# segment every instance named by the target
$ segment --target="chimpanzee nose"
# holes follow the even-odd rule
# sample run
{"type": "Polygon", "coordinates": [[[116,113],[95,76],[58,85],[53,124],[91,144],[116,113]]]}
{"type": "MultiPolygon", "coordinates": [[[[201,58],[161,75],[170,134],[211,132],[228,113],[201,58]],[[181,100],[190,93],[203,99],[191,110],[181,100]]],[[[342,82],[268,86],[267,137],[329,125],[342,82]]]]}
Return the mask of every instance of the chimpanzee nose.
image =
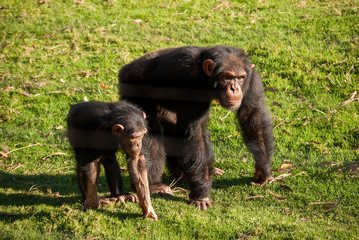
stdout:
{"type": "Polygon", "coordinates": [[[234,94],[235,93],[238,91],[238,87],[236,83],[232,83],[231,86],[231,90],[234,94]]]}

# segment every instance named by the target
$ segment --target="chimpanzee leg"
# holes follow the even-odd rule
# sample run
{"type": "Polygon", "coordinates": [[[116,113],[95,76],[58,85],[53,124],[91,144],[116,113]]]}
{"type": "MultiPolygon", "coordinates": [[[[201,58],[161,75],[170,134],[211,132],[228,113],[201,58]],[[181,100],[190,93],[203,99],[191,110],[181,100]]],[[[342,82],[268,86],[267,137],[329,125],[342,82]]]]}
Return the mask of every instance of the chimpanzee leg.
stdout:
{"type": "Polygon", "coordinates": [[[205,126],[202,129],[203,133],[203,137],[205,142],[205,149],[206,157],[204,158],[208,159],[209,172],[209,176],[213,176],[214,174],[218,174],[217,171],[223,171],[219,169],[213,167],[213,164],[215,160],[215,156],[213,148],[211,141],[210,133],[205,126]]]}
{"type": "MultiPolygon", "coordinates": [[[[180,153],[182,157],[178,163],[179,163],[181,169],[184,173],[189,184],[190,190],[189,198],[191,203],[202,209],[206,209],[211,206],[211,203],[209,197],[212,182],[210,174],[211,166],[214,160],[214,156],[209,133],[207,132],[206,125],[209,115],[209,106],[205,104],[197,104],[200,106],[193,106],[194,111],[186,114],[178,113],[177,131],[178,141],[182,138],[183,144],[182,152],[180,153]],[[180,130],[184,130],[184,132],[180,132],[180,130]]],[[[188,108],[185,110],[188,112],[188,108]]]]}
{"type": "Polygon", "coordinates": [[[137,202],[138,200],[136,196],[128,194],[123,192],[123,182],[121,174],[121,171],[117,162],[115,153],[110,152],[112,153],[104,153],[101,158],[101,162],[104,166],[107,183],[111,194],[111,198],[101,198],[100,201],[101,204],[108,204],[112,201],[119,201],[124,204],[126,202],[137,202]]]}
{"type": "MultiPolygon", "coordinates": [[[[147,120],[149,125],[149,135],[146,135],[143,139],[143,148],[145,148],[145,155],[147,170],[149,186],[151,194],[158,194],[162,196],[167,197],[173,196],[173,193],[169,186],[162,183],[162,178],[164,167],[166,160],[166,154],[162,137],[162,131],[160,121],[161,118],[158,118],[158,108],[154,103],[146,101],[146,102],[141,101],[134,99],[135,103],[139,104],[145,112],[147,116],[147,120]]],[[[133,99],[130,100],[133,101],[133,99]]]]}
{"type": "Polygon", "coordinates": [[[206,146],[206,151],[205,151],[207,154],[206,158],[208,159],[208,163],[210,167],[209,170],[209,174],[210,176],[217,175],[223,175],[224,173],[224,171],[223,170],[212,166],[215,160],[215,156],[213,148],[211,141],[210,133],[206,127],[204,127],[203,130],[204,134],[204,138],[206,146]]]}
{"type": "Polygon", "coordinates": [[[123,194],[123,182],[120,169],[118,163],[117,164],[115,153],[107,153],[109,154],[104,154],[101,159],[101,163],[103,164],[105,171],[107,182],[111,195],[111,197],[116,197],[123,194]]]}
{"type": "Polygon", "coordinates": [[[164,139],[164,144],[167,157],[167,166],[171,173],[173,178],[177,181],[184,182],[185,178],[183,171],[178,163],[181,158],[181,154],[179,150],[184,147],[184,142],[182,137],[178,139],[176,135],[177,116],[175,113],[168,111],[162,108],[158,115],[160,122],[163,129],[164,139]]]}
{"type": "Polygon", "coordinates": [[[83,205],[84,203],[83,209],[85,210],[88,208],[98,208],[100,204],[99,199],[97,192],[97,181],[100,171],[99,160],[100,162],[100,156],[96,153],[90,150],[84,149],[75,149],[75,152],[77,160],[77,175],[78,181],[83,198],[83,205]]]}
{"type": "Polygon", "coordinates": [[[86,199],[87,195],[87,185],[86,174],[88,166],[86,165],[80,165],[78,162],[77,164],[77,169],[76,167],[77,176],[77,180],[82,196],[82,203],[84,203],[86,199]]]}
{"type": "MultiPolygon", "coordinates": [[[[214,155],[210,154],[213,151],[211,143],[207,144],[207,139],[205,135],[202,135],[203,138],[200,143],[194,141],[191,143],[198,146],[201,148],[196,151],[191,147],[189,148],[193,151],[187,151],[192,153],[196,157],[195,161],[190,168],[187,169],[182,167],[188,180],[190,189],[190,203],[195,205],[200,208],[204,209],[204,210],[211,206],[211,202],[209,200],[210,191],[212,183],[211,176],[212,168],[212,164],[214,161],[214,155]]],[[[186,164],[188,161],[185,155],[185,159],[184,163],[186,164]]],[[[191,157],[187,158],[190,159],[191,157]]]]}
{"type": "Polygon", "coordinates": [[[166,157],[165,149],[161,140],[158,136],[153,136],[145,135],[143,139],[143,148],[146,148],[145,152],[145,156],[147,171],[148,181],[151,194],[158,194],[162,196],[167,197],[173,196],[173,193],[169,186],[162,183],[162,178],[166,157]]]}
{"type": "MultiPolygon", "coordinates": [[[[180,144],[178,140],[176,141],[173,136],[171,137],[167,137],[166,145],[166,149],[169,149],[168,152],[167,161],[168,167],[172,174],[174,178],[180,181],[181,182],[185,182],[187,181],[183,171],[181,169],[179,164],[181,157],[177,156],[174,156],[169,153],[174,152],[174,151],[169,150],[172,148],[179,148],[180,144]]],[[[209,173],[210,176],[217,175],[223,175],[224,171],[218,168],[212,167],[215,158],[214,151],[212,145],[209,131],[204,126],[202,129],[205,148],[204,153],[207,155],[203,158],[208,159],[209,173]]]]}
{"type": "Polygon", "coordinates": [[[272,179],[271,166],[271,156],[273,152],[274,146],[274,142],[272,121],[269,113],[265,109],[257,110],[253,110],[243,105],[238,111],[238,116],[239,122],[242,127],[243,136],[247,146],[253,155],[255,160],[255,174],[254,178],[259,180],[259,185],[265,184],[268,180],[272,179]]]}
{"type": "Polygon", "coordinates": [[[94,207],[94,208],[98,207],[97,182],[98,175],[100,170],[99,165],[99,161],[100,155],[97,153],[90,150],[84,149],[75,149],[75,153],[77,161],[77,179],[82,195],[82,200],[84,204],[84,210],[90,207],[94,207]]]}

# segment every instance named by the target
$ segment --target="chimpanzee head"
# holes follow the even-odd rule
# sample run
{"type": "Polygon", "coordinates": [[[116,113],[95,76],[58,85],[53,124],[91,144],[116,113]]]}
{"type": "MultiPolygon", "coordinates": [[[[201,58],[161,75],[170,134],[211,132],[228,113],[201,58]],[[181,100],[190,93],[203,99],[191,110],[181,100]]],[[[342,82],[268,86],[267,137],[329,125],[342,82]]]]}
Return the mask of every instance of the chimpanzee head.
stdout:
{"type": "Polygon", "coordinates": [[[124,150],[129,156],[133,156],[141,154],[143,136],[147,133],[147,126],[146,117],[145,113],[133,105],[129,105],[124,108],[118,111],[114,111],[116,114],[116,116],[112,116],[112,126],[111,130],[112,134],[116,136],[120,145],[120,148],[124,150]]]}
{"type": "MultiPolygon", "coordinates": [[[[248,79],[251,71],[255,66],[254,64],[250,64],[248,57],[241,52],[232,52],[221,51],[222,55],[214,56],[212,61],[212,59],[206,59],[203,63],[203,70],[206,75],[212,78],[214,85],[215,89],[219,89],[218,95],[221,105],[232,111],[237,110],[241,105],[243,97],[243,86],[248,79]]],[[[238,51],[240,50],[234,49],[238,51]]]]}
{"type": "Polygon", "coordinates": [[[132,156],[139,155],[141,151],[142,147],[142,142],[143,136],[147,133],[147,129],[145,128],[131,134],[125,133],[125,128],[123,125],[119,124],[115,124],[112,128],[112,133],[117,136],[119,137],[120,143],[121,148],[130,156],[132,156]]]}

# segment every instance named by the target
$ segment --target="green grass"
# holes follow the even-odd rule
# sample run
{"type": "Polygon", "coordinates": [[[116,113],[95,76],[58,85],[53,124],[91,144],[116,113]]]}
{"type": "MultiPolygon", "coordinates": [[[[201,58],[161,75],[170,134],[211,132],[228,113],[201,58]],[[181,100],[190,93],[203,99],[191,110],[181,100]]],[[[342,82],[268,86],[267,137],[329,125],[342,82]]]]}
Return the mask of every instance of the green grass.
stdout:
{"type": "MultiPolygon", "coordinates": [[[[31,0],[2,0],[0,7],[0,152],[14,151],[0,158],[0,239],[7,239],[201,239],[359,239],[359,233],[359,110],[359,2],[354,0],[316,1],[271,1],[267,0],[253,1],[130,1],[110,0],[111,4],[100,0],[52,0],[44,4],[31,0]],[[188,205],[188,192],[178,191],[173,199],[152,198],[154,208],[160,218],[157,222],[141,218],[141,210],[137,204],[113,205],[85,212],[81,211],[80,194],[76,183],[74,156],[66,138],[66,116],[71,104],[84,100],[117,101],[117,73],[121,66],[150,51],[167,47],[190,45],[211,45],[226,44],[242,48],[250,55],[262,77],[265,87],[275,91],[266,91],[268,107],[272,114],[275,128],[276,150],[273,159],[273,169],[281,169],[282,164],[291,164],[289,176],[278,182],[262,187],[251,186],[255,163],[241,140],[234,113],[222,120],[228,111],[213,103],[209,126],[216,155],[216,166],[225,170],[225,175],[214,177],[211,198],[216,201],[213,207],[204,212],[188,205]],[[333,204],[307,205],[314,202],[337,202],[341,203],[333,210],[326,212],[324,207],[333,204]],[[281,201],[270,194],[268,190],[287,198],[281,201]],[[263,195],[264,198],[245,200],[247,196],[263,195]],[[248,154],[248,162],[241,161],[248,154]],[[291,191],[280,186],[289,186],[291,191]]],[[[99,180],[101,196],[109,195],[103,173],[99,180]]],[[[124,156],[119,154],[120,166],[126,167],[124,156]]],[[[129,174],[124,173],[126,187],[129,191],[129,174]]],[[[284,173],[273,171],[275,177],[284,173]]],[[[174,187],[189,188],[178,184],[174,187]]]]}

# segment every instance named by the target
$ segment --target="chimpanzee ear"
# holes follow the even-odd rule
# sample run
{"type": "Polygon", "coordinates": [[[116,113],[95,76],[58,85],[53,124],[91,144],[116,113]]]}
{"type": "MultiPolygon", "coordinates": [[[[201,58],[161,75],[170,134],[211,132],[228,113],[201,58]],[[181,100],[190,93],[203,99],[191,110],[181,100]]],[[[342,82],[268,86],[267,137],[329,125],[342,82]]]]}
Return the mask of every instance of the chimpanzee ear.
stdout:
{"type": "Polygon", "coordinates": [[[208,59],[204,61],[203,64],[203,69],[206,75],[211,77],[213,73],[214,64],[213,60],[209,59],[208,59]]]}
{"type": "Polygon", "coordinates": [[[124,126],[120,124],[115,124],[112,128],[112,134],[115,135],[120,136],[124,129],[124,126]]]}
{"type": "Polygon", "coordinates": [[[254,69],[256,65],[252,63],[251,65],[251,69],[254,69]]]}
{"type": "Polygon", "coordinates": [[[143,117],[145,120],[147,116],[146,115],[144,111],[143,113],[143,117]]]}

